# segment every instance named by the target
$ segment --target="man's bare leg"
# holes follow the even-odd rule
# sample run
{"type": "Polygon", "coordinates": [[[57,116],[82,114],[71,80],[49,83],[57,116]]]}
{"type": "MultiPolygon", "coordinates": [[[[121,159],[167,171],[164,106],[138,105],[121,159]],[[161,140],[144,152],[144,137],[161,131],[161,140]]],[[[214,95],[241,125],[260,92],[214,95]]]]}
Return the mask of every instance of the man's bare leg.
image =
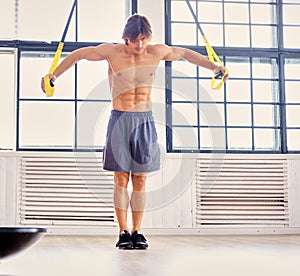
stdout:
{"type": "Polygon", "coordinates": [[[130,201],[130,204],[132,212],[132,229],[131,234],[135,231],[141,231],[141,227],[146,201],[146,195],[145,190],[147,175],[143,174],[133,174],[132,177],[132,183],[133,189],[130,201]]]}
{"type": "Polygon", "coordinates": [[[128,230],[127,219],[127,214],[129,203],[129,198],[127,190],[129,179],[129,173],[121,172],[115,172],[114,175],[114,202],[115,210],[119,226],[119,231],[120,233],[125,230],[128,230]]]}
{"type": "Polygon", "coordinates": [[[134,249],[133,244],[131,240],[131,236],[128,230],[127,219],[127,214],[129,203],[129,198],[127,190],[129,179],[129,173],[114,172],[114,183],[115,181],[114,190],[114,202],[115,210],[117,218],[119,225],[119,239],[115,246],[121,249],[134,249]]]}
{"type": "Polygon", "coordinates": [[[147,176],[144,174],[133,174],[132,179],[133,191],[131,197],[130,202],[132,213],[132,226],[131,237],[132,243],[134,248],[139,249],[147,249],[148,245],[145,238],[141,232],[141,227],[146,201],[146,193],[145,189],[147,176]]]}

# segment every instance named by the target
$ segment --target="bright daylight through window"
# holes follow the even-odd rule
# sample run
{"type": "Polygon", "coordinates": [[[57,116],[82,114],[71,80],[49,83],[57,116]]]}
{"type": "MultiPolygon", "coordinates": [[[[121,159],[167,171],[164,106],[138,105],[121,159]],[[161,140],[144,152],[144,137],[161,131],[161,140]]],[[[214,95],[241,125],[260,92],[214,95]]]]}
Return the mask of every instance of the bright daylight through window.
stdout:
{"type": "MultiPolygon", "coordinates": [[[[170,64],[171,72],[168,85],[173,92],[167,95],[167,100],[172,107],[168,109],[169,143],[167,149],[171,152],[183,151],[202,152],[218,150],[230,152],[292,152],[300,149],[300,123],[299,119],[300,105],[300,99],[297,92],[300,86],[300,78],[295,72],[300,70],[299,47],[297,40],[297,34],[300,30],[300,20],[298,15],[300,11],[300,1],[227,1],[199,0],[190,2],[199,22],[204,31],[209,42],[215,49],[230,72],[230,80],[219,91],[211,90],[210,85],[211,76],[205,71],[190,65],[182,60],[170,64]]],[[[168,32],[167,36],[169,44],[187,46],[206,54],[205,44],[185,0],[172,0],[168,8],[168,32]]]]}
{"type": "MultiPolygon", "coordinates": [[[[208,71],[181,60],[166,63],[166,71],[164,83],[165,102],[163,106],[165,116],[163,138],[167,152],[209,152],[214,151],[243,152],[291,153],[300,151],[300,98],[299,94],[300,82],[300,53],[299,44],[300,22],[300,1],[294,0],[221,0],[188,0],[208,40],[229,72],[230,78],[219,90],[212,90],[210,84],[212,76],[208,71]]],[[[53,0],[51,4],[60,6],[57,12],[55,21],[44,20],[42,11],[44,7],[43,1],[28,0],[24,1],[15,0],[2,2],[0,12],[0,76],[2,84],[16,94],[0,93],[1,128],[5,129],[6,135],[0,137],[0,148],[22,150],[102,150],[105,142],[105,131],[110,105],[109,85],[107,78],[107,64],[82,62],[67,72],[58,82],[55,98],[45,99],[40,89],[40,79],[49,68],[59,41],[70,10],[70,1],[53,0]],[[97,112],[99,120],[93,122],[94,134],[89,141],[85,136],[85,126],[80,125],[83,110],[97,112]],[[34,4],[36,13],[32,13],[30,6],[34,4]]],[[[80,1],[79,9],[71,21],[62,58],[76,48],[106,42],[121,42],[121,30],[126,19],[124,0],[118,0],[119,4],[114,3],[114,23],[108,28],[95,29],[91,26],[105,26],[111,19],[109,0],[106,9],[96,7],[91,10],[87,1],[80,1]]],[[[165,44],[187,47],[207,55],[202,35],[187,4],[187,0],[165,0],[165,44]]]]}

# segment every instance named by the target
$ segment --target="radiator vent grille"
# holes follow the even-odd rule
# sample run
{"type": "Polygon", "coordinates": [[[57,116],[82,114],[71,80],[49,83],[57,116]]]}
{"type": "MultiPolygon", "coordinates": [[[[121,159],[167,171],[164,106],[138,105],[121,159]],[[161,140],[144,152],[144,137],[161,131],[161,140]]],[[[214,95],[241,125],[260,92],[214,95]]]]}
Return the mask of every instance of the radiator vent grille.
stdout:
{"type": "Polygon", "coordinates": [[[20,196],[19,205],[20,223],[24,225],[89,226],[109,226],[114,225],[113,190],[113,173],[102,170],[102,161],[95,158],[87,157],[79,157],[75,159],[74,156],[64,157],[47,157],[26,156],[21,157],[20,172],[20,196]]]}
{"type": "Polygon", "coordinates": [[[232,158],[233,159],[198,159],[196,163],[196,174],[195,178],[196,184],[196,215],[195,219],[196,227],[203,227],[205,226],[214,227],[226,226],[231,227],[246,227],[250,226],[259,227],[267,227],[271,226],[280,227],[288,226],[289,222],[288,204],[287,161],[283,159],[281,160],[257,159],[253,160],[232,158]]]}

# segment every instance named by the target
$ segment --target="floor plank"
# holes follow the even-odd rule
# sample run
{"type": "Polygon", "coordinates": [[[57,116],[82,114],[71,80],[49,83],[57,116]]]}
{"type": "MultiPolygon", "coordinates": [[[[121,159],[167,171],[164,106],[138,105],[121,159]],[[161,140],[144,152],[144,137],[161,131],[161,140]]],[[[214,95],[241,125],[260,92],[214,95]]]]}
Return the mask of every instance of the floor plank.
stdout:
{"type": "Polygon", "coordinates": [[[250,275],[277,276],[300,276],[300,235],[270,235],[244,236],[147,236],[150,246],[148,250],[119,250],[115,247],[116,237],[108,236],[45,236],[39,243],[29,250],[3,262],[0,265],[0,276],[48,276],[106,275],[110,276],[151,275],[159,276],[164,275],[202,275],[209,276],[220,275],[233,276],[238,275],[246,276],[250,275]]]}

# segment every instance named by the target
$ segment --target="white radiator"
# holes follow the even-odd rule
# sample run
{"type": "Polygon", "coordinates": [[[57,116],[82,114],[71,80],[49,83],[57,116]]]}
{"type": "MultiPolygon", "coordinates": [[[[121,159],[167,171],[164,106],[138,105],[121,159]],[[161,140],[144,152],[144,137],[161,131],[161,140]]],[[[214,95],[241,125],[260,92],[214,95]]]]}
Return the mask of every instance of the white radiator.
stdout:
{"type": "MultiPolygon", "coordinates": [[[[184,155],[168,154],[160,172],[150,176],[147,185],[150,197],[146,199],[169,203],[158,208],[146,210],[142,228],[149,233],[166,234],[219,234],[274,233],[300,233],[300,159],[298,155],[224,155],[224,160],[220,157],[208,155],[184,155]],[[182,194],[168,202],[170,190],[162,189],[167,185],[171,184],[179,167],[178,177],[182,183],[182,194]],[[192,165],[189,169],[180,170],[182,162],[188,162],[192,165]],[[154,195],[161,198],[151,198],[154,195]]],[[[5,225],[46,226],[51,234],[110,234],[118,229],[113,206],[113,173],[102,170],[101,154],[88,153],[40,152],[0,152],[0,192],[1,198],[0,221],[5,225]]]]}
{"type": "Polygon", "coordinates": [[[115,225],[113,202],[113,174],[102,169],[102,162],[93,157],[75,157],[71,155],[63,156],[26,156],[21,156],[20,173],[19,198],[19,212],[20,224],[25,225],[64,226],[110,226],[115,225]]]}
{"type": "Polygon", "coordinates": [[[196,227],[263,227],[284,227],[289,226],[288,182],[287,163],[287,159],[254,159],[232,158],[228,157],[225,159],[198,159],[196,162],[195,191],[195,221],[196,227]]]}

